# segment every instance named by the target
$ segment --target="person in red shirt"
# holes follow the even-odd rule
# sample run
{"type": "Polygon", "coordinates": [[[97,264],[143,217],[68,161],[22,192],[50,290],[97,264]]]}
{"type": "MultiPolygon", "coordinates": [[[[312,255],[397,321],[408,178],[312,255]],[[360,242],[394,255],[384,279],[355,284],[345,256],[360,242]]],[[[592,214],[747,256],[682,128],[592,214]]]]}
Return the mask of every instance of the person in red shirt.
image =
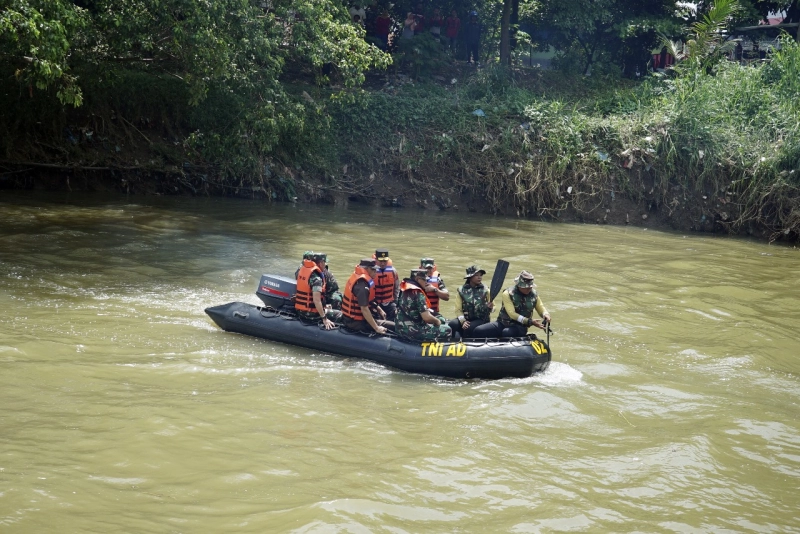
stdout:
{"type": "Polygon", "coordinates": [[[418,3],[416,9],[414,16],[416,24],[414,28],[414,34],[416,35],[420,34],[425,31],[426,23],[426,18],[424,14],[424,8],[422,3],[418,3]]]}
{"type": "Polygon", "coordinates": [[[456,43],[460,29],[460,19],[458,18],[456,10],[452,10],[451,16],[446,19],[446,33],[447,43],[452,52],[455,53],[456,49],[456,43]]]}
{"type": "Polygon", "coordinates": [[[379,41],[379,49],[386,51],[388,46],[388,37],[391,29],[392,21],[386,8],[385,7],[375,21],[375,34],[379,41]]]}
{"type": "Polygon", "coordinates": [[[444,18],[441,16],[439,8],[434,8],[433,12],[430,19],[429,24],[430,31],[433,36],[436,40],[441,42],[441,28],[444,24],[444,18]]]}

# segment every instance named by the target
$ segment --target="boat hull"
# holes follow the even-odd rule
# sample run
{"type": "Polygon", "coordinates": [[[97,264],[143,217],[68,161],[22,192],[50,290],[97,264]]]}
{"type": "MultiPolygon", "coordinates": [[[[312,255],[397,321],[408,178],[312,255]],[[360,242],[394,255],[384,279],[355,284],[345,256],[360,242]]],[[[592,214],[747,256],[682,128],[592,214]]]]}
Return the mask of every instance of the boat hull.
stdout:
{"type": "Polygon", "coordinates": [[[454,378],[471,378],[494,379],[514,377],[526,377],[546,369],[551,359],[551,352],[546,343],[534,337],[509,340],[466,340],[462,342],[450,341],[434,343],[408,341],[395,336],[370,335],[350,332],[342,328],[326,330],[319,325],[301,322],[292,316],[269,307],[261,307],[239,302],[206,308],[206,312],[218,326],[224,330],[294,345],[332,354],[366,359],[407,372],[454,378]]]}

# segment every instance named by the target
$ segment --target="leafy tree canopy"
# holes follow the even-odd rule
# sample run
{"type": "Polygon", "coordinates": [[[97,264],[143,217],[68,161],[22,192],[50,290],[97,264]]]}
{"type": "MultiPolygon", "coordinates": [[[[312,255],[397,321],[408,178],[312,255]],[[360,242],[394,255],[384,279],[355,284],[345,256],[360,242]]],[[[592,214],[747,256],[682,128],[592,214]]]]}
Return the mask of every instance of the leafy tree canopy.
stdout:
{"type": "Polygon", "coordinates": [[[631,64],[645,56],[658,41],[657,32],[672,33],[680,27],[680,21],[677,17],[678,9],[676,0],[576,0],[568,2],[553,0],[534,0],[525,4],[521,10],[521,16],[541,30],[538,40],[559,50],[579,50],[583,57],[583,69],[588,73],[593,63],[601,59],[608,62],[631,64]]]}
{"type": "Polygon", "coordinates": [[[275,0],[264,2],[252,0],[23,0],[0,0],[0,73],[11,71],[22,86],[40,89],[55,87],[60,102],[77,106],[82,102],[81,84],[78,74],[116,68],[139,69],[150,73],[178,77],[189,86],[192,104],[202,101],[212,86],[222,86],[232,90],[279,96],[282,92],[278,79],[287,60],[305,61],[317,67],[327,63],[337,66],[345,84],[352,86],[361,82],[366,68],[387,66],[390,58],[363,40],[363,29],[351,23],[346,8],[338,0],[275,0]]]}

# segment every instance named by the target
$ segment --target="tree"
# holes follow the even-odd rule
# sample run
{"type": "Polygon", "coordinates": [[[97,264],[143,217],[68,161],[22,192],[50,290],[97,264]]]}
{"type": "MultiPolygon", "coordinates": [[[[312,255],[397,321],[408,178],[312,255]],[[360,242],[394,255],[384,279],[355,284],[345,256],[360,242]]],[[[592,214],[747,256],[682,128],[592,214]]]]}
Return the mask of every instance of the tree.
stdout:
{"type": "Polygon", "coordinates": [[[553,0],[542,0],[525,10],[531,22],[549,34],[541,43],[551,45],[563,52],[577,49],[582,57],[582,71],[587,75],[591,73],[593,65],[602,57],[608,62],[623,63],[619,66],[624,68],[649,56],[649,50],[657,41],[657,31],[671,33],[677,26],[677,0],[575,0],[568,2],[553,0]]]}
{"type": "Polygon", "coordinates": [[[700,19],[691,25],[685,45],[681,45],[664,37],[663,41],[677,61],[680,67],[693,71],[707,73],[735,44],[731,41],[725,41],[725,35],[724,31],[738,11],[742,10],[739,0],[715,0],[708,11],[701,15],[700,19]]]}
{"type": "MultiPolygon", "coordinates": [[[[786,16],[784,18],[783,23],[796,23],[800,22],[800,0],[753,0],[755,8],[764,20],[771,13],[776,13],[785,12],[786,16]]],[[[795,28],[796,40],[800,41],[800,27],[795,28]]]]}
{"type": "Polygon", "coordinates": [[[13,0],[0,4],[0,59],[17,80],[32,93],[34,88],[42,89],[55,85],[57,98],[63,103],[78,106],[82,101],[82,94],[76,78],[71,72],[70,57],[76,35],[87,27],[88,19],[86,11],[72,3],[62,0],[13,0]]]}
{"type": "Polygon", "coordinates": [[[501,18],[501,31],[500,54],[500,62],[504,65],[510,65],[511,59],[511,39],[510,35],[511,31],[511,26],[510,21],[511,17],[513,0],[504,0],[501,18]]]}
{"type": "Polygon", "coordinates": [[[389,57],[364,41],[362,29],[352,23],[342,3],[336,0],[297,1],[275,0],[263,3],[246,0],[60,0],[0,0],[0,48],[0,73],[11,70],[22,85],[43,89],[54,86],[61,102],[80,105],[82,99],[76,69],[107,68],[135,69],[156,75],[166,74],[183,80],[190,90],[191,102],[195,104],[204,99],[210,87],[222,85],[237,91],[262,90],[277,96],[282,92],[279,77],[287,60],[303,60],[317,66],[327,63],[336,64],[347,86],[361,83],[366,68],[387,66],[389,57]]]}

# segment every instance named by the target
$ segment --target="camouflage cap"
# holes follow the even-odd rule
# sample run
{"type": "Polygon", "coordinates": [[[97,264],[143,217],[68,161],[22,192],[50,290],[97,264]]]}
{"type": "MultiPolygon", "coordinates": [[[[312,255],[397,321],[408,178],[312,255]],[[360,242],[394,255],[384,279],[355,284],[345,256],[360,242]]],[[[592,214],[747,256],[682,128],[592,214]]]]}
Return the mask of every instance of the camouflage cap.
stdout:
{"type": "Polygon", "coordinates": [[[523,270],[514,280],[517,288],[533,288],[537,286],[534,283],[534,277],[528,270],[523,270]]]}
{"type": "Polygon", "coordinates": [[[471,265],[470,267],[466,268],[466,276],[464,276],[464,279],[468,279],[477,274],[485,275],[486,271],[482,269],[475,265],[471,265]]]}
{"type": "Polygon", "coordinates": [[[424,257],[426,258],[421,258],[420,263],[421,268],[435,267],[435,262],[433,258],[429,257],[424,257]]]}
{"type": "Polygon", "coordinates": [[[307,250],[305,251],[304,252],[302,258],[304,260],[310,260],[313,254],[314,254],[313,251],[307,250]]]}

